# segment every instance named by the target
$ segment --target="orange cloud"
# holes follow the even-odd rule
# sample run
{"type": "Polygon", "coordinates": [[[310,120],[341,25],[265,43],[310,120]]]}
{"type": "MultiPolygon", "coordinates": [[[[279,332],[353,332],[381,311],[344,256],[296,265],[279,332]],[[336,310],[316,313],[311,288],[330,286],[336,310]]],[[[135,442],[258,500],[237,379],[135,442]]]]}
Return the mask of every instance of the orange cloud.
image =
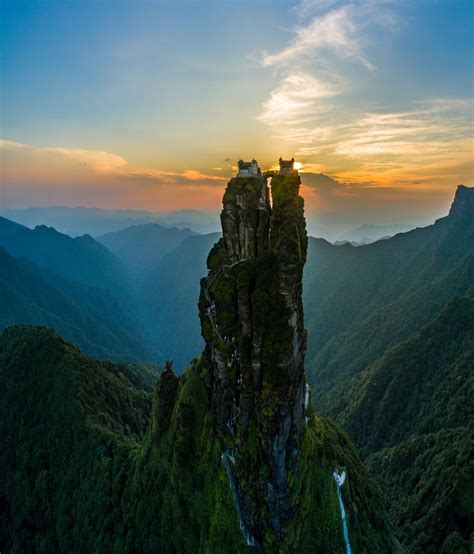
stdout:
{"type": "Polygon", "coordinates": [[[186,207],[204,209],[217,208],[221,205],[222,185],[228,178],[223,176],[192,169],[179,172],[153,168],[133,167],[121,156],[104,151],[61,147],[39,147],[7,140],[0,140],[2,202],[12,205],[70,204],[120,208],[133,207],[143,209],[169,210],[186,207]]]}
{"type": "Polygon", "coordinates": [[[115,177],[128,177],[138,179],[154,180],[158,182],[173,182],[177,183],[185,181],[221,181],[227,179],[221,176],[203,173],[197,170],[188,169],[183,172],[175,172],[152,168],[132,168],[123,157],[105,151],[95,150],[59,147],[39,147],[7,140],[0,140],[0,151],[8,171],[14,172],[21,170],[22,162],[28,161],[29,165],[49,163],[51,172],[59,167],[70,170],[70,177],[79,176],[80,173],[96,173],[102,176],[115,177]]]}
{"type": "Polygon", "coordinates": [[[228,180],[224,177],[212,175],[207,175],[195,170],[187,170],[178,176],[180,176],[193,181],[198,180],[202,180],[223,181],[228,180]]]}

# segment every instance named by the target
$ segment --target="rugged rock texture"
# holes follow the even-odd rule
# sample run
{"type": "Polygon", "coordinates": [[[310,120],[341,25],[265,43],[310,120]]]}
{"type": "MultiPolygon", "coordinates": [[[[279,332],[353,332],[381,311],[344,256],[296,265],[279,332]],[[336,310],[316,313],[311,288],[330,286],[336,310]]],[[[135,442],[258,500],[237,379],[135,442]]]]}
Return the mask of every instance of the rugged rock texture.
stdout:
{"type": "Polygon", "coordinates": [[[208,259],[209,276],[202,280],[200,311],[203,335],[206,342],[205,357],[209,369],[208,384],[212,392],[212,406],[235,459],[236,474],[246,522],[261,541],[263,529],[272,529],[276,538],[281,538],[285,521],[290,518],[288,472],[296,470],[304,413],[305,394],[304,357],[306,346],[302,301],[302,272],[306,258],[307,242],[302,199],[299,195],[300,179],[298,175],[275,176],[271,183],[273,206],[269,202],[269,190],[265,181],[258,178],[234,178],[229,183],[224,197],[221,218],[224,237],[213,247],[208,259]]]}
{"type": "Polygon", "coordinates": [[[450,210],[449,215],[474,215],[474,189],[471,187],[467,187],[463,185],[459,185],[456,191],[455,197],[450,210]]]}
{"type": "Polygon", "coordinates": [[[168,361],[162,374],[156,385],[154,397],[152,416],[151,429],[152,434],[155,439],[159,439],[169,427],[171,417],[175,405],[179,382],[179,378],[174,374],[172,361],[168,361]]]}
{"type": "Polygon", "coordinates": [[[301,297],[301,280],[307,242],[298,175],[273,177],[271,210],[266,183],[259,179],[232,179],[225,194],[222,217],[223,237],[213,248],[208,259],[209,276],[202,280],[199,310],[206,346],[202,358],[194,360],[178,379],[168,363],[155,388],[151,407],[151,390],[122,368],[88,359],[55,335],[40,329],[20,328],[5,332],[0,342],[0,427],[6,440],[0,453],[0,473],[8,477],[0,483],[0,550],[11,552],[103,552],[147,554],[240,554],[251,550],[271,554],[337,554],[351,550],[358,553],[383,554],[400,552],[387,523],[380,492],[369,476],[350,440],[330,421],[312,413],[303,367],[306,344],[301,297]]]}

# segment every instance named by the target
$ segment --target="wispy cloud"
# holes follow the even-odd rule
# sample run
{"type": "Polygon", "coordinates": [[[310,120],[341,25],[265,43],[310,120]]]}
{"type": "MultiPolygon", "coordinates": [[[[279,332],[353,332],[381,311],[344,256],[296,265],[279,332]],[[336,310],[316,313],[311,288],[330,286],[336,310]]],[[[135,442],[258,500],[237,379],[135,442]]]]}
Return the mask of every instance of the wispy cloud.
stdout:
{"type": "Polygon", "coordinates": [[[175,172],[154,168],[133,167],[121,156],[101,150],[55,147],[39,147],[0,138],[0,151],[20,154],[23,161],[30,159],[30,163],[34,160],[48,162],[53,166],[59,162],[62,166],[72,164],[68,167],[71,176],[77,177],[79,171],[95,174],[104,177],[127,178],[136,180],[153,181],[157,183],[180,183],[188,181],[195,182],[211,182],[225,180],[225,177],[211,174],[206,174],[194,169],[188,169],[182,172],[175,172]]]}
{"type": "Polygon", "coordinates": [[[379,9],[374,9],[373,4],[367,0],[361,2],[356,6],[349,2],[322,0],[306,0],[293,9],[296,14],[304,14],[304,22],[293,27],[293,36],[286,47],[272,54],[264,53],[261,66],[274,68],[278,83],[263,104],[263,109],[257,120],[271,127],[274,137],[293,145],[298,156],[307,157],[319,152],[335,138],[340,121],[340,104],[336,101],[341,95],[349,93],[353,84],[339,66],[339,62],[353,62],[367,72],[375,68],[364,50],[367,39],[367,28],[375,21],[380,21],[379,9]]]}
{"type": "Polygon", "coordinates": [[[436,168],[455,168],[469,162],[473,152],[472,129],[472,115],[474,108],[474,101],[463,99],[439,99],[414,104],[411,110],[385,113],[366,113],[352,123],[333,145],[335,154],[353,160],[352,172],[358,174],[364,179],[369,174],[383,176],[387,179],[403,172],[406,179],[412,179],[417,175],[424,174],[425,178],[432,178],[436,168]]]}
{"type": "Polygon", "coordinates": [[[286,150],[292,150],[305,165],[341,178],[345,182],[378,184],[385,186],[420,186],[437,175],[439,179],[455,179],[464,174],[472,156],[473,101],[461,98],[419,99],[406,99],[397,106],[383,104],[382,98],[374,108],[373,97],[365,103],[361,91],[368,81],[376,83],[378,69],[373,61],[375,37],[379,43],[402,23],[394,12],[395,3],[390,0],[362,0],[356,3],[342,0],[304,0],[291,10],[297,21],[287,45],[275,53],[263,53],[261,66],[272,69],[276,85],[262,105],[262,110],[256,119],[268,126],[274,138],[284,143],[286,150]]]}
{"type": "Polygon", "coordinates": [[[306,73],[300,73],[292,72],[284,77],[276,88],[271,93],[270,98],[263,103],[264,112],[257,118],[261,121],[270,125],[276,125],[280,126],[283,122],[289,121],[293,124],[299,124],[303,123],[325,108],[319,103],[321,99],[333,97],[341,92],[342,88],[342,84],[334,82],[333,83],[325,82],[306,73]]]}
{"type": "MultiPolygon", "coordinates": [[[[294,27],[294,36],[287,47],[273,54],[264,54],[262,62],[263,66],[283,66],[288,65],[295,61],[313,61],[323,54],[332,53],[341,58],[352,58],[370,69],[374,67],[363,52],[363,36],[360,30],[367,25],[367,9],[363,10],[359,7],[351,5],[346,5],[331,10],[324,14],[313,17],[309,24],[294,27]],[[361,19],[361,10],[366,14],[366,19],[361,19]]],[[[308,11],[308,3],[303,3],[302,10],[308,11]]],[[[325,2],[326,7],[332,6],[335,2],[325,2]]]]}
{"type": "Polygon", "coordinates": [[[324,12],[338,4],[341,0],[304,0],[297,5],[292,9],[297,15],[303,18],[313,15],[319,12],[324,12]]]}
{"type": "Polygon", "coordinates": [[[227,179],[221,176],[204,174],[204,173],[194,170],[187,169],[182,173],[177,175],[191,181],[201,181],[205,180],[216,181],[222,181],[227,179]]]}
{"type": "Polygon", "coordinates": [[[1,139],[0,142],[0,149],[22,151],[26,156],[28,153],[38,155],[56,155],[68,159],[94,171],[101,172],[107,172],[116,171],[127,166],[127,161],[121,156],[103,151],[73,148],[55,147],[37,147],[27,144],[1,139]]]}

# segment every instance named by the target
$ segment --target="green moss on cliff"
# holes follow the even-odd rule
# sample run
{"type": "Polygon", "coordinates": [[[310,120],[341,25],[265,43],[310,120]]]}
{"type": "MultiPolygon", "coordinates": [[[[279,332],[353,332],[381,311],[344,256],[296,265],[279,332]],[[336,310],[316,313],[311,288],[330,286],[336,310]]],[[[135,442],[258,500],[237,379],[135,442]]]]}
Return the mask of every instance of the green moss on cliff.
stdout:
{"type": "MultiPolygon", "coordinates": [[[[221,455],[230,445],[224,443],[208,410],[208,400],[202,380],[205,369],[200,361],[188,369],[180,386],[168,435],[160,442],[148,441],[142,456],[156,460],[156,469],[148,462],[136,479],[144,484],[144,490],[153,490],[154,486],[146,480],[166,471],[176,472],[177,457],[172,456],[169,470],[163,463],[173,449],[184,440],[187,444],[187,461],[180,461],[182,472],[160,491],[164,499],[159,511],[168,513],[165,525],[170,529],[179,528],[183,521],[190,522],[186,539],[176,533],[161,538],[165,551],[222,553],[244,552],[248,550],[238,525],[237,514],[221,455]],[[191,410],[185,421],[181,417],[183,405],[191,410]]],[[[344,550],[342,523],[337,494],[337,488],[332,476],[333,468],[346,469],[348,478],[343,488],[343,496],[347,512],[351,543],[354,552],[380,553],[397,552],[398,546],[385,522],[385,515],[380,492],[370,479],[351,442],[335,425],[325,418],[313,417],[305,429],[298,458],[298,471],[291,476],[293,517],[287,527],[285,540],[276,543],[271,533],[267,534],[262,545],[264,552],[277,552],[312,553],[317,552],[338,553],[344,550]]],[[[237,451],[237,460],[242,466],[233,470],[240,475],[259,475],[263,485],[266,476],[257,471],[259,463],[256,432],[253,426],[249,432],[242,459],[237,451]]],[[[241,490],[247,494],[261,486],[256,481],[241,479],[241,490]]],[[[262,502],[254,502],[248,518],[259,520],[263,517],[257,510],[266,508],[262,502]]],[[[245,446],[237,442],[237,449],[245,446]]]]}
{"type": "Polygon", "coordinates": [[[207,260],[207,266],[210,271],[215,271],[227,263],[227,254],[224,245],[222,237],[214,245],[208,255],[207,260]]]}
{"type": "Polygon", "coordinates": [[[240,532],[229,485],[221,458],[224,447],[216,433],[211,414],[208,409],[208,398],[202,375],[205,369],[200,362],[196,362],[181,376],[170,424],[167,431],[158,441],[150,435],[135,459],[135,471],[132,482],[139,484],[139,488],[130,493],[131,499],[130,513],[140,513],[140,520],[134,523],[139,526],[136,541],[146,540],[149,544],[158,543],[162,552],[243,552],[246,548],[240,532]],[[142,513],[140,509],[141,497],[153,503],[152,509],[142,513]]]}
{"type": "MultiPolygon", "coordinates": [[[[140,438],[150,420],[151,391],[144,382],[133,384],[119,368],[88,359],[53,333],[36,328],[18,328],[8,331],[0,340],[0,362],[2,390],[1,417],[4,442],[0,458],[2,473],[6,477],[1,490],[2,521],[0,536],[2,549],[11,552],[80,552],[84,551],[126,553],[241,553],[249,551],[239,527],[236,509],[221,456],[230,447],[217,430],[217,423],[209,409],[208,393],[203,381],[208,370],[201,361],[195,362],[178,381],[165,372],[155,390],[152,425],[144,439],[140,438]]],[[[341,522],[337,504],[337,491],[330,472],[332,467],[346,467],[350,477],[343,494],[349,514],[350,535],[356,552],[389,552],[389,533],[383,524],[378,496],[347,438],[326,420],[316,418],[305,432],[299,456],[299,471],[292,476],[294,516],[285,540],[279,545],[279,552],[341,552],[341,522]]],[[[249,431],[248,452],[254,451],[257,443],[255,431],[249,431]]],[[[275,553],[273,538],[268,534],[263,551],[275,553]]],[[[249,457],[249,472],[259,459],[249,457]]]]}
{"type": "Polygon", "coordinates": [[[262,186],[262,180],[257,177],[233,177],[229,182],[223,197],[223,202],[232,201],[236,199],[232,195],[243,194],[246,196],[254,194],[256,198],[260,194],[262,186]]]}
{"type": "Polygon", "coordinates": [[[348,523],[350,541],[353,552],[382,553],[402,551],[386,522],[386,516],[380,491],[371,479],[359,458],[352,442],[334,423],[324,417],[314,417],[305,429],[299,456],[299,471],[294,477],[294,482],[292,502],[295,510],[300,516],[292,520],[287,530],[290,543],[298,544],[297,552],[343,552],[344,548],[341,517],[337,494],[337,486],[332,476],[334,469],[340,470],[345,469],[347,476],[342,492],[348,523]]]}
{"type": "MultiPolygon", "coordinates": [[[[71,456],[79,470],[66,485],[66,490],[77,480],[79,495],[54,496],[65,483],[56,466],[49,484],[42,464],[34,475],[35,486],[46,499],[40,507],[47,510],[50,502],[68,502],[62,513],[48,516],[36,533],[41,543],[30,545],[27,541],[11,542],[17,550],[55,551],[63,537],[60,530],[80,515],[66,536],[74,551],[145,553],[238,553],[248,551],[245,536],[253,535],[264,553],[340,553],[344,547],[338,492],[332,470],[345,468],[348,475],[343,491],[353,552],[394,553],[395,544],[385,521],[379,493],[369,478],[350,442],[332,423],[304,411],[304,356],[306,345],[301,295],[301,281],[307,245],[302,199],[298,196],[299,176],[277,177],[273,181],[273,213],[260,196],[267,193],[261,179],[232,179],[227,188],[222,215],[223,237],[212,249],[208,259],[209,277],[201,281],[200,315],[206,346],[203,358],[194,361],[179,378],[167,369],[155,387],[150,418],[150,393],[148,389],[132,394],[113,366],[99,365],[75,351],[64,408],[64,427],[56,430],[65,444],[63,465],[71,456]],[[98,368],[100,405],[113,405],[111,412],[94,414],[97,375],[89,383],[90,366],[98,368]],[[87,471],[82,468],[76,448],[92,450],[87,471]],[[120,396],[110,401],[108,390],[120,396]],[[144,407],[149,423],[143,425],[144,407]],[[82,512],[81,495],[88,512],[82,512]]],[[[10,489],[0,495],[0,507],[6,505],[9,516],[0,538],[15,528],[15,495],[23,495],[11,477],[10,489]]],[[[53,386],[59,384],[70,350],[62,346],[53,365],[62,370],[52,376],[53,386]]],[[[42,398],[29,400],[43,431],[51,414],[43,415],[42,398]]],[[[17,405],[23,387],[16,387],[8,402],[17,405]]],[[[9,475],[14,475],[15,461],[4,462],[9,475]]],[[[38,437],[27,435],[26,443],[38,447],[38,437]]],[[[12,448],[24,438],[22,432],[12,437],[12,448]]],[[[38,361],[39,369],[52,363],[48,356],[38,361]]],[[[17,352],[22,338],[13,340],[17,352]]],[[[29,479],[27,466],[21,479],[29,479]]],[[[28,352],[23,362],[36,355],[28,352]]]]}
{"type": "Polygon", "coordinates": [[[285,257],[287,263],[301,265],[301,270],[306,260],[307,245],[308,241],[304,216],[304,201],[298,194],[300,183],[300,178],[296,175],[291,175],[287,176],[276,176],[272,178],[271,186],[273,203],[272,210],[271,224],[272,228],[272,249],[275,253],[280,254],[285,257]]]}

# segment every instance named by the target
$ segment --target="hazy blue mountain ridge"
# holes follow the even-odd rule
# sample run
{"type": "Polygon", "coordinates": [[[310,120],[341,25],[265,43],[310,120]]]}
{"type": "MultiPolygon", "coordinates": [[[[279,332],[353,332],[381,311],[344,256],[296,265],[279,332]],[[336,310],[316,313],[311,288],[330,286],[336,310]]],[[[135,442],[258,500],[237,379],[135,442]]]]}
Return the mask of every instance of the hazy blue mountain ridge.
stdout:
{"type": "Polygon", "coordinates": [[[68,280],[94,286],[119,293],[126,293],[129,288],[125,269],[119,260],[101,244],[88,235],[72,238],[67,235],[60,233],[53,228],[42,225],[38,226],[33,230],[17,224],[0,217],[0,245],[13,256],[27,258],[39,266],[52,271],[68,280]]]}
{"type": "Polygon", "coordinates": [[[119,231],[99,236],[97,240],[118,258],[125,266],[133,278],[141,282],[164,256],[178,247],[182,242],[195,233],[189,229],[168,228],[156,223],[150,223],[139,225],[134,225],[119,231]]]}
{"type": "Polygon", "coordinates": [[[418,229],[369,245],[354,248],[350,245],[334,246],[320,239],[310,239],[308,262],[305,273],[304,297],[309,341],[307,366],[320,392],[323,409],[335,401],[325,395],[340,378],[354,374],[371,364],[389,348],[411,336],[436,317],[450,299],[456,296],[471,295],[473,291],[474,259],[474,218],[470,212],[451,214],[428,227],[418,229]]]}
{"type": "Polygon", "coordinates": [[[59,332],[66,338],[75,342],[88,354],[101,358],[135,361],[159,361],[163,359],[155,345],[147,342],[140,330],[137,318],[131,313],[127,304],[118,300],[110,293],[98,288],[68,281],[49,271],[39,267],[28,260],[12,257],[0,246],[0,329],[8,325],[23,323],[42,325],[53,328],[59,332]]]}

